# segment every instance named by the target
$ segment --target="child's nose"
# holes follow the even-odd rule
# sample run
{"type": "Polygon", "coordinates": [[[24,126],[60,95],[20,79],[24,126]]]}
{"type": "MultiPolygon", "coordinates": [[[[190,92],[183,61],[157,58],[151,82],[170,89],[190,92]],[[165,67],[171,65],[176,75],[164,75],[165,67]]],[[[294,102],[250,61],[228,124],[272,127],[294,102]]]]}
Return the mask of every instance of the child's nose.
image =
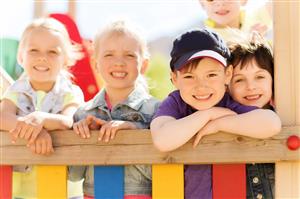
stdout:
{"type": "Polygon", "coordinates": [[[247,84],[247,88],[248,90],[252,90],[256,89],[256,86],[254,82],[248,81],[247,84]]]}
{"type": "Polygon", "coordinates": [[[125,62],[123,58],[116,58],[114,64],[116,66],[124,66],[125,64],[125,62]]]}

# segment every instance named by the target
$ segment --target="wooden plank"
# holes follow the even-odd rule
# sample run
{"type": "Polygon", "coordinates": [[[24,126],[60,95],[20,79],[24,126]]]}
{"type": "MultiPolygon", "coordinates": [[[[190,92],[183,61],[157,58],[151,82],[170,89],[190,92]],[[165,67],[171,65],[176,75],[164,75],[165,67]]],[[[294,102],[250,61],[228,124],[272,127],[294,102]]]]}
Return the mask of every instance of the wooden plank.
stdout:
{"type": "Polygon", "coordinates": [[[199,146],[194,150],[192,146],[192,140],[188,143],[178,149],[171,152],[165,153],[160,152],[153,146],[150,133],[142,133],[138,131],[123,131],[117,134],[116,138],[108,143],[97,142],[97,132],[93,132],[92,138],[88,139],[81,139],[71,131],[57,132],[52,132],[55,152],[53,155],[47,157],[33,154],[25,147],[26,142],[20,140],[15,145],[11,143],[8,134],[2,131],[2,140],[0,149],[3,154],[1,164],[12,165],[30,164],[41,165],[82,165],[80,164],[89,165],[93,164],[106,165],[152,164],[170,163],[179,164],[183,163],[188,164],[233,163],[272,162],[292,160],[293,161],[300,159],[299,152],[288,150],[285,143],[288,136],[295,134],[300,135],[300,126],[288,127],[283,128],[282,133],[271,138],[263,140],[229,134],[221,133],[204,137],[199,146]]]}
{"type": "Polygon", "coordinates": [[[38,166],[36,167],[37,171],[37,198],[57,198],[62,199],[67,198],[67,167],[65,166],[38,166]]]}
{"type": "Polygon", "coordinates": [[[223,164],[221,165],[213,165],[212,170],[213,168],[213,181],[212,179],[213,185],[213,199],[225,199],[229,198],[240,199],[245,199],[246,197],[246,165],[244,164],[223,164]]]}
{"type": "Polygon", "coordinates": [[[168,198],[177,199],[183,199],[184,197],[184,165],[180,164],[175,164],[171,165],[153,165],[152,168],[152,195],[153,199],[164,199],[168,198]]]}
{"type": "MultiPolygon", "coordinates": [[[[300,1],[291,0],[287,1],[274,0],[274,46],[275,70],[275,97],[277,113],[280,115],[283,125],[300,125],[300,58],[299,54],[300,50],[300,1]]],[[[296,162],[277,162],[275,166],[275,194],[276,198],[300,198],[300,161],[296,162]]],[[[295,152],[300,157],[299,149],[295,152]]]]}
{"type": "Polygon", "coordinates": [[[12,166],[0,166],[0,199],[7,199],[12,198],[12,166]]]}
{"type": "Polygon", "coordinates": [[[275,165],[275,194],[276,198],[299,198],[300,194],[300,190],[298,185],[300,184],[300,162],[295,163],[285,162],[277,162],[275,165]]]}
{"type": "Polygon", "coordinates": [[[119,199],[123,199],[124,195],[124,166],[95,166],[94,169],[94,190],[95,198],[98,199],[112,199],[110,198],[119,199]]]}

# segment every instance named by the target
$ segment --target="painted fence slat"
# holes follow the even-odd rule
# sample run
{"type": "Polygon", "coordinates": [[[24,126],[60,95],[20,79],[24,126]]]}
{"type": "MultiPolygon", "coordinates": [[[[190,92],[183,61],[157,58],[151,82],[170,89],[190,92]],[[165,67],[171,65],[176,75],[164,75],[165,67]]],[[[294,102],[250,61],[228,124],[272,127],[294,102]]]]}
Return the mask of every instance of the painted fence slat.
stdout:
{"type": "Polygon", "coordinates": [[[94,169],[94,182],[95,198],[98,199],[123,199],[124,195],[124,166],[95,166],[94,169]]]}
{"type": "Polygon", "coordinates": [[[152,168],[152,198],[155,199],[164,199],[168,198],[177,199],[183,199],[184,197],[184,165],[182,164],[174,164],[170,165],[153,165],[152,168]]]}
{"type": "Polygon", "coordinates": [[[229,198],[240,199],[245,199],[246,197],[246,169],[245,164],[222,164],[220,165],[213,165],[213,181],[213,199],[225,199],[229,198]]]}
{"type": "Polygon", "coordinates": [[[11,199],[12,197],[12,166],[0,166],[0,199],[11,199]]]}
{"type": "Polygon", "coordinates": [[[65,166],[36,166],[37,172],[37,198],[45,198],[62,199],[67,198],[67,167],[65,166]]]}

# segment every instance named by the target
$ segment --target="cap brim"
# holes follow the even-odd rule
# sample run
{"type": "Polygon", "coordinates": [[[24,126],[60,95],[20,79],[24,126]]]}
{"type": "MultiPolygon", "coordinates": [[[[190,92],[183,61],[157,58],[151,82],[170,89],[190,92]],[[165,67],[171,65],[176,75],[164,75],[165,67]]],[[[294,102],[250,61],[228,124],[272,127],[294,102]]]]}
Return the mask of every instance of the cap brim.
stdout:
{"type": "Polygon", "coordinates": [[[225,58],[221,55],[218,53],[214,51],[208,50],[204,50],[202,51],[190,52],[185,54],[178,59],[174,65],[174,69],[178,70],[185,66],[187,64],[196,59],[198,59],[204,57],[209,57],[213,59],[214,59],[219,62],[225,67],[227,66],[227,62],[225,58]]]}

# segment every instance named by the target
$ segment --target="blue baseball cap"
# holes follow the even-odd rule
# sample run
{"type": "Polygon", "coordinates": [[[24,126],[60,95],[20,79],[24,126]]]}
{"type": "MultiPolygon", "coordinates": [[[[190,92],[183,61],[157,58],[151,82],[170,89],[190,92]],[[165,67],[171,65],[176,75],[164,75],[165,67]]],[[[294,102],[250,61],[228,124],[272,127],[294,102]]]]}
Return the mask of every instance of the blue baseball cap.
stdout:
{"type": "Polygon", "coordinates": [[[218,34],[207,29],[201,29],[199,30],[195,30],[187,32],[175,39],[171,53],[171,57],[170,66],[172,71],[181,69],[193,60],[205,57],[209,57],[214,59],[218,61],[225,67],[227,66],[227,60],[230,56],[230,52],[228,48],[225,43],[218,34]]]}

